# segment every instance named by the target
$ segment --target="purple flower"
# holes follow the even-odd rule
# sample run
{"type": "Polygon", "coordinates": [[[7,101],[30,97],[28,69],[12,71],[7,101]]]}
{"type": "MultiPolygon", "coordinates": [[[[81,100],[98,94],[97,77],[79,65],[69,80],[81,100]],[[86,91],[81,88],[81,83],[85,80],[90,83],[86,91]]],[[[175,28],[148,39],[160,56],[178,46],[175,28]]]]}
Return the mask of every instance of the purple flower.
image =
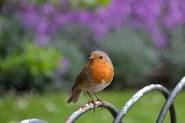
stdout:
{"type": "Polygon", "coordinates": [[[165,25],[169,28],[176,27],[174,26],[182,25],[185,21],[185,14],[184,16],[185,8],[185,2],[181,0],[171,0],[168,7],[168,13],[164,21],[165,21],[165,25]]]}
{"type": "Polygon", "coordinates": [[[168,37],[164,34],[163,34],[161,30],[157,25],[153,25],[153,28],[149,28],[151,29],[149,30],[153,40],[154,44],[157,48],[162,48],[166,47],[166,46],[169,42],[169,41],[168,37]]]}
{"type": "Polygon", "coordinates": [[[153,40],[156,47],[159,48],[167,46],[169,42],[168,38],[162,30],[168,30],[180,25],[185,24],[185,0],[112,0],[108,6],[98,8],[93,10],[81,9],[76,9],[70,8],[70,2],[66,1],[67,0],[62,0],[60,7],[56,7],[50,3],[47,3],[39,5],[35,5],[24,1],[25,11],[18,11],[21,22],[28,28],[32,30],[36,34],[38,41],[45,40],[51,38],[53,34],[63,27],[68,24],[78,24],[83,25],[90,29],[94,35],[94,39],[97,41],[104,37],[113,29],[118,29],[126,24],[132,27],[133,26],[138,29],[143,28],[150,33],[151,37],[153,40]],[[63,6],[65,2],[66,6],[63,6]]]}
{"type": "Polygon", "coordinates": [[[44,4],[40,7],[40,11],[43,13],[40,13],[47,17],[49,17],[55,14],[56,12],[54,6],[50,3],[46,3],[44,4]]]}

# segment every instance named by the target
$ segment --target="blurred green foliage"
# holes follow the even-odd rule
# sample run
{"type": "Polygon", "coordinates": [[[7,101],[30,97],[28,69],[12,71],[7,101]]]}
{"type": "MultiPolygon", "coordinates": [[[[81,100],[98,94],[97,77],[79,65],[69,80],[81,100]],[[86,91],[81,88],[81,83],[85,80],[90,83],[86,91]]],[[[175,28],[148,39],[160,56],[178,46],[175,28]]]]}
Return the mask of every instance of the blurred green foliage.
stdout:
{"type": "Polygon", "coordinates": [[[73,6],[73,7],[77,8],[76,7],[80,8],[78,7],[82,8],[86,8],[90,9],[93,8],[93,9],[100,6],[104,6],[108,5],[111,1],[112,0],[72,0],[71,2],[73,6]]]}
{"type": "Polygon", "coordinates": [[[47,2],[51,3],[55,5],[57,5],[62,1],[60,0],[28,0],[28,2],[34,4],[32,3],[37,4],[43,4],[47,2]]]}
{"type": "Polygon", "coordinates": [[[25,31],[21,25],[18,21],[15,16],[11,16],[1,15],[0,18],[0,57],[4,58],[7,54],[12,53],[16,50],[19,51],[21,51],[21,44],[22,46],[21,42],[22,44],[26,38],[30,38],[31,37],[31,33],[29,33],[29,34],[25,32],[25,31]]]}
{"type": "MultiPolygon", "coordinates": [[[[28,0],[29,3],[40,4],[44,4],[48,2],[48,3],[52,3],[52,4],[57,6],[61,3],[63,4],[71,5],[72,8],[77,8],[90,9],[94,9],[101,6],[105,6],[109,4],[112,1],[110,0],[28,0]]],[[[9,0],[8,2],[14,3],[18,2],[18,0],[9,0]]],[[[3,1],[2,4],[5,4],[5,1],[3,1]]],[[[66,6],[64,5],[64,6],[62,5],[64,7],[66,6]]]]}
{"type": "Polygon", "coordinates": [[[31,43],[27,43],[24,45],[23,43],[23,48],[22,52],[18,52],[14,51],[15,52],[10,54],[5,57],[6,58],[0,59],[0,71],[1,75],[0,76],[1,88],[4,89],[13,89],[11,88],[20,89],[28,89],[35,88],[41,90],[46,87],[47,87],[48,83],[50,83],[53,77],[54,71],[58,68],[59,64],[60,59],[62,61],[60,52],[57,52],[55,48],[49,47],[39,47],[38,45],[31,43]]]}
{"type": "Polygon", "coordinates": [[[10,17],[1,16],[0,23],[0,78],[0,87],[1,91],[4,90],[14,89],[18,90],[22,90],[33,89],[35,88],[39,90],[43,90],[50,83],[54,76],[54,72],[58,68],[59,64],[59,61],[63,59],[62,58],[61,52],[57,51],[54,47],[48,46],[40,46],[35,43],[31,37],[31,33],[26,33],[26,32],[17,21],[18,20],[14,17],[10,17]]]}
{"type": "Polygon", "coordinates": [[[159,62],[158,56],[156,51],[154,47],[151,44],[149,40],[142,32],[135,32],[129,28],[125,28],[109,35],[101,45],[103,49],[107,49],[106,50],[109,54],[113,62],[115,69],[115,86],[117,87],[121,87],[121,88],[130,86],[135,87],[137,87],[137,85],[142,85],[146,82],[142,82],[146,76],[151,74],[155,67],[159,62]]]}
{"type": "MultiPolygon", "coordinates": [[[[174,84],[185,74],[185,64],[184,66],[185,59],[184,55],[185,51],[184,32],[185,27],[178,28],[174,31],[168,32],[171,34],[169,47],[158,49],[153,45],[148,33],[143,31],[129,28],[125,26],[116,31],[111,32],[102,39],[102,41],[98,40],[97,41],[93,38],[92,33],[88,28],[81,25],[76,25],[72,24],[66,25],[52,37],[48,44],[41,46],[36,44],[36,40],[31,31],[23,26],[18,20],[17,16],[13,15],[0,15],[0,91],[12,89],[21,90],[27,90],[31,89],[42,90],[45,88],[57,88],[65,90],[70,88],[74,82],[77,75],[84,65],[86,60],[89,56],[91,51],[96,49],[101,50],[105,50],[110,56],[115,67],[115,73],[114,82],[110,85],[114,88],[136,87],[148,84],[153,82],[146,80],[152,76],[160,78],[165,72],[169,78],[164,81],[168,84],[172,83],[174,84]],[[164,71],[159,68],[164,65],[165,66],[164,71]],[[62,63],[64,59],[66,63],[62,63]]],[[[85,0],[76,0],[76,6],[82,2],[93,3],[100,5],[106,5],[109,0],[102,1],[98,0],[87,1],[85,0]]],[[[161,79],[158,79],[157,83],[161,83],[161,79]]],[[[34,0],[31,2],[39,2],[34,0]]],[[[41,0],[40,3],[45,2],[41,0]]]]}
{"type": "Polygon", "coordinates": [[[74,36],[65,37],[59,36],[53,40],[50,44],[42,46],[36,44],[34,36],[32,36],[32,32],[25,30],[19,22],[18,22],[16,17],[0,16],[0,76],[0,91],[9,90],[16,90],[20,91],[29,90],[36,90],[41,91],[46,88],[57,88],[65,90],[69,88],[74,81],[76,76],[81,68],[83,67],[84,61],[84,56],[85,54],[78,43],[75,43],[74,36]],[[63,59],[67,59],[66,63],[62,63],[63,59]]]}
{"type": "Polygon", "coordinates": [[[30,68],[30,71],[33,76],[35,75],[39,75],[40,74],[46,76],[51,77],[53,72],[53,69],[56,69],[59,65],[59,61],[62,60],[61,57],[61,55],[55,48],[51,47],[40,47],[37,45],[31,44],[29,43],[24,46],[24,50],[22,56],[22,61],[24,61],[26,65],[26,67],[30,68]]]}
{"type": "Polygon", "coordinates": [[[57,88],[62,88],[64,90],[69,90],[74,82],[76,77],[84,65],[85,64],[85,60],[84,56],[85,54],[81,48],[80,47],[78,43],[78,45],[72,41],[66,38],[59,37],[53,42],[49,45],[55,47],[58,51],[62,52],[63,56],[63,58],[67,60],[67,66],[63,66],[66,67],[68,67],[66,71],[61,75],[63,76],[56,76],[55,80],[54,81],[56,82],[57,88]],[[61,83],[61,78],[62,80],[62,86],[61,83]]]}
{"type": "Polygon", "coordinates": [[[183,26],[179,28],[178,28],[172,32],[170,33],[172,34],[171,37],[172,37],[171,40],[169,47],[162,51],[161,50],[161,55],[162,59],[166,64],[167,62],[168,67],[167,68],[171,77],[172,81],[177,81],[175,80],[182,78],[180,77],[184,76],[185,70],[185,54],[184,56],[185,52],[185,27],[183,26]]]}

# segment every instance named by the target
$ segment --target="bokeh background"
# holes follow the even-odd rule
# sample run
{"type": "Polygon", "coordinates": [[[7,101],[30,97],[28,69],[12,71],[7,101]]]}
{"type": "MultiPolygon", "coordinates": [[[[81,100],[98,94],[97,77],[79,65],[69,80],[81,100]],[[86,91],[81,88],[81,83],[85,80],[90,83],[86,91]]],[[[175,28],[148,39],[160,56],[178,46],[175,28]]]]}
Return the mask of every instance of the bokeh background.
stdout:
{"type": "MultiPolygon", "coordinates": [[[[83,95],[78,103],[73,105],[68,105],[65,102],[75,78],[85,63],[91,51],[96,50],[102,50],[108,53],[115,67],[115,76],[113,82],[105,91],[100,93],[99,96],[112,103],[119,109],[123,106],[128,99],[140,88],[153,83],[160,83],[171,90],[184,75],[185,71],[185,1],[183,0],[1,0],[0,3],[0,96],[0,121],[4,123],[15,123],[23,119],[35,117],[47,120],[51,123],[55,123],[64,122],[67,117],[81,105],[88,102],[88,97],[83,95]]],[[[133,123],[143,123],[154,122],[164,102],[163,98],[159,93],[154,93],[148,95],[134,107],[124,122],[133,123]]],[[[112,120],[106,111],[97,109],[96,112],[90,112],[79,120],[78,123],[109,122],[112,120]]],[[[185,112],[182,107],[185,101],[185,94],[183,93],[178,97],[176,102],[179,122],[185,122],[183,115],[185,112]]],[[[168,117],[165,122],[169,122],[168,117]]]]}

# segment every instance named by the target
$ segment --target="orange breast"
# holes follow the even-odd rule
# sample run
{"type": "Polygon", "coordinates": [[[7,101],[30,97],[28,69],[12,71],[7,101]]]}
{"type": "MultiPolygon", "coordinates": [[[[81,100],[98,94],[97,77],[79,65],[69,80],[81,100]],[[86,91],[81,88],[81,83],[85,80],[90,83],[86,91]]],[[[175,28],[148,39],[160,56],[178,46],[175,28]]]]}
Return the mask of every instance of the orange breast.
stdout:
{"type": "Polygon", "coordinates": [[[108,62],[101,60],[102,61],[96,60],[98,61],[94,61],[91,65],[91,70],[92,76],[96,83],[100,83],[103,81],[101,80],[105,80],[108,84],[109,83],[111,82],[113,78],[114,72],[112,64],[111,64],[108,62]]]}

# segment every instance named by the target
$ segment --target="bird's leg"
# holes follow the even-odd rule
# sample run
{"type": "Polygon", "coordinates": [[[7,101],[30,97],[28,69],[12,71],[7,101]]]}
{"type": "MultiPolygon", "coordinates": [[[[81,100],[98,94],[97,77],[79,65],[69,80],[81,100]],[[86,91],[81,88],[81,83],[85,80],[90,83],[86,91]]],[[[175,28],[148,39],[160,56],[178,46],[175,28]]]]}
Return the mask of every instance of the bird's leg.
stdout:
{"type": "Polygon", "coordinates": [[[93,110],[95,113],[95,102],[92,97],[90,93],[87,91],[86,90],[87,95],[91,98],[91,101],[88,103],[92,103],[94,105],[93,110]]]}
{"type": "MultiPolygon", "coordinates": [[[[97,96],[95,92],[92,94],[94,94],[98,102],[99,101],[102,103],[104,102],[97,96]]],[[[103,105],[101,107],[101,109],[103,109],[103,105]]]]}
{"type": "Polygon", "coordinates": [[[90,97],[91,101],[90,102],[94,104],[95,104],[95,102],[92,97],[90,93],[87,91],[86,92],[89,97],[90,97]]]}
{"type": "Polygon", "coordinates": [[[102,100],[95,94],[97,93],[93,93],[95,96],[97,100],[98,101],[102,102],[102,100]]]}

